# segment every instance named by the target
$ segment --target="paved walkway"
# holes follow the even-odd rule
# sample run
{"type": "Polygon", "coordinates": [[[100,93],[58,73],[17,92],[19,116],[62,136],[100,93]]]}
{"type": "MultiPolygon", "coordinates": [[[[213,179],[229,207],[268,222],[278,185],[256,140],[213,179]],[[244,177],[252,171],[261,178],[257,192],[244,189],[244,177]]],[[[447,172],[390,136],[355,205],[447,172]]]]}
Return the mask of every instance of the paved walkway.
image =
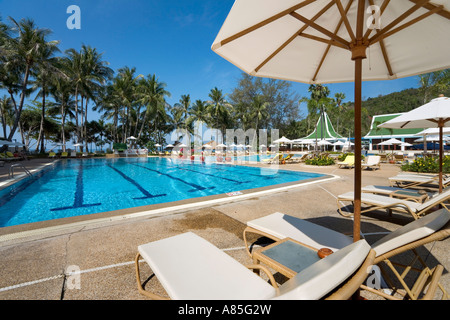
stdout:
{"type": "MultiPolygon", "coordinates": [[[[138,293],[135,276],[134,259],[139,245],[185,232],[192,231],[225,251],[244,265],[252,262],[243,249],[244,244],[242,234],[247,221],[270,214],[277,211],[304,219],[344,233],[352,233],[352,219],[340,216],[337,211],[336,195],[353,190],[353,169],[339,169],[335,166],[329,167],[315,167],[302,164],[288,164],[282,168],[338,175],[336,180],[303,186],[248,199],[210,206],[179,212],[173,214],[167,213],[131,219],[115,220],[99,224],[79,223],[68,229],[60,229],[45,233],[38,233],[25,237],[18,237],[0,242],[0,299],[75,300],[147,299],[138,293]],[[80,282],[74,282],[64,274],[70,269],[81,270],[80,282]]],[[[361,229],[363,233],[382,233],[367,237],[370,243],[385,234],[413,220],[409,216],[394,214],[391,218],[383,212],[363,216],[361,229]]],[[[450,293],[450,277],[448,271],[450,267],[449,250],[450,239],[427,246],[420,250],[430,264],[440,263],[446,268],[441,282],[450,293]]],[[[374,184],[387,185],[387,178],[399,172],[399,166],[384,163],[379,171],[363,171],[363,185],[374,184]]],[[[146,285],[147,289],[157,293],[165,294],[156,279],[152,277],[146,285]]],[[[48,163],[47,159],[24,162],[28,169],[48,163]]],[[[150,276],[150,271],[143,262],[141,272],[150,276]]],[[[7,168],[0,168],[0,178],[3,172],[7,168]]],[[[365,297],[373,298],[370,294],[365,297]]]]}

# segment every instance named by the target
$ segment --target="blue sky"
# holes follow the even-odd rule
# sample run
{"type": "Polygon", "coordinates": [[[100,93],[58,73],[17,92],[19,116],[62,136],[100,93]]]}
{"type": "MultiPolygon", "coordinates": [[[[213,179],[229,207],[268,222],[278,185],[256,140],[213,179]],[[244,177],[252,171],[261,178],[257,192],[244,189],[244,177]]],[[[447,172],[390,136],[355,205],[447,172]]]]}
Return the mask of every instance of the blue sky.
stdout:
{"type": "MultiPolygon", "coordinates": [[[[89,45],[104,53],[104,59],[110,62],[110,67],[115,70],[125,66],[136,67],[138,75],[156,74],[159,79],[167,84],[167,89],[172,95],[168,102],[172,104],[177,103],[182,94],[190,94],[192,102],[198,99],[206,100],[211,89],[218,86],[226,94],[231,93],[241,75],[240,70],[211,51],[211,45],[233,4],[234,0],[20,0],[0,0],[0,15],[5,22],[9,16],[17,20],[26,17],[34,19],[38,26],[53,30],[50,40],[61,40],[60,47],[62,51],[72,47],[79,50],[82,44],[89,45]],[[69,30],[65,24],[70,15],[66,11],[70,5],[78,5],[81,10],[81,30],[69,30]]],[[[363,99],[418,86],[417,77],[396,80],[369,82],[363,83],[363,99]]],[[[353,100],[353,83],[329,84],[332,96],[337,92],[345,92],[348,102],[353,100]]],[[[309,96],[308,89],[309,85],[297,83],[293,83],[293,89],[299,96],[309,96]]]]}

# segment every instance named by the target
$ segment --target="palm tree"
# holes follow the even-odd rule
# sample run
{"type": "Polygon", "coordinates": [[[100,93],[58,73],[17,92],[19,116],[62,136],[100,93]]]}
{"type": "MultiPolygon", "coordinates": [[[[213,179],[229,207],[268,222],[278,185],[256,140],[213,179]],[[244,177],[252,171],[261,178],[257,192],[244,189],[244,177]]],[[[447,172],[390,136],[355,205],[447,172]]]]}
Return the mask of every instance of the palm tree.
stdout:
{"type": "Polygon", "coordinates": [[[41,153],[45,153],[44,140],[44,126],[45,118],[46,98],[49,93],[49,87],[52,81],[52,78],[56,78],[60,79],[65,76],[61,69],[57,68],[57,63],[58,59],[53,55],[57,52],[59,52],[59,48],[52,46],[46,46],[41,48],[39,60],[37,64],[34,72],[35,76],[34,84],[32,90],[39,90],[36,98],[41,97],[42,99],[41,122],[39,135],[37,143],[36,151],[38,150],[40,141],[41,153]]]}
{"type": "Polygon", "coordinates": [[[6,137],[7,133],[6,134],[7,125],[10,124],[11,117],[13,113],[13,106],[11,98],[5,95],[4,94],[3,98],[0,98],[0,118],[2,123],[3,133],[3,137],[6,137]]]}
{"type": "MultiPolygon", "coordinates": [[[[155,74],[149,75],[144,79],[139,80],[139,89],[140,101],[146,108],[142,122],[139,132],[138,137],[139,140],[143,132],[144,127],[147,121],[150,116],[157,117],[161,117],[166,118],[165,111],[165,97],[170,97],[170,93],[165,89],[167,85],[163,82],[161,82],[157,79],[155,74]]],[[[158,121],[154,121],[155,126],[158,121]]],[[[153,129],[157,130],[157,126],[153,129]]]]}
{"type": "Polygon", "coordinates": [[[114,96],[121,109],[119,111],[121,115],[122,119],[122,142],[126,142],[126,138],[129,133],[131,127],[130,122],[131,114],[131,110],[133,106],[139,98],[138,93],[138,80],[144,76],[142,75],[135,76],[136,68],[125,67],[118,70],[118,74],[113,83],[113,91],[112,93],[114,96]]]}
{"type": "Polygon", "coordinates": [[[346,97],[344,93],[335,93],[334,100],[335,101],[338,113],[337,120],[337,133],[339,133],[339,124],[340,116],[343,110],[343,105],[342,103],[343,101],[346,97]]]}
{"type": "Polygon", "coordinates": [[[191,107],[191,103],[190,96],[189,94],[185,95],[182,95],[178,103],[175,103],[174,107],[175,111],[176,112],[180,114],[180,118],[183,120],[182,127],[186,129],[187,125],[186,121],[188,117],[189,111],[191,107]]]}
{"type": "MultiPolygon", "coordinates": [[[[66,149],[66,143],[65,126],[67,115],[71,118],[75,118],[75,102],[73,98],[72,84],[69,78],[53,78],[51,83],[50,90],[51,95],[55,101],[55,107],[59,107],[60,111],[61,123],[60,130],[61,128],[61,136],[62,148],[65,153],[66,149]]],[[[64,65],[60,64],[60,68],[64,70],[64,65]]],[[[63,59],[58,62],[63,62],[63,59]]]]}
{"type": "Polygon", "coordinates": [[[252,102],[250,106],[250,112],[251,116],[255,119],[255,129],[257,133],[258,131],[259,122],[263,119],[267,119],[269,115],[268,112],[268,108],[269,104],[268,102],[264,102],[264,97],[260,95],[254,97],[252,102]]]}
{"type": "Polygon", "coordinates": [[[28,85],[32,71],[44,56],[41,52],[55,51],[59,41],[47,41],[46,38],[51,34],[51,30],[38,28],[32,19],[23,19],[19,22],[10,17],[13,26],[12,30],[17,32],[18,36],[14,38],[7,38],[3,37],[4,42],[3,47],[6,54],[4,57],[4,70],[11,74],[16,74],[12,76],[22,83],[16,83],[20,91],[20,96],[19,103],[15,109],[15,113],[14,122],[9,134],[8,140],[12,139],[18,127],[25,99],[29,91],[28,85]]]}
{"type": "MultiPolygon", "coordinates": [[[[325,106],[331,102],[328,96],[330,92],[330,91],[327,87],[320,84],[316,85],[312,85],[311,84],[308,90],[311,94],[311,105],[313,109],[320,110],[320,116],[324,115],[325,106]]],[[[321,117],[321,134],[320,138],[323,139],[324,137],[324,131],[323,133],[324,125],[324,117],[321,117]]]]}
{"type": "Polygon", "coordinates": [[[74,49],[70,49],[66,51],[66,65],[68,74],[72,80],[75,92],[74,91],[75,101],[75,119],[77,138],[78,142],[81,142],[86,134],[86,126],[82,124],[87,122],[87,111],[89,99],[94,100],[100,90],[101,86],[113,75],[113,70],[108,67],[109,63],[101,59],[103,54],[98,53],[96,49],[89,46],[83,45],[79,53],[74,49]],[[79,95],[81,99],[81,106],[79,106],[78,101],[79,95]],[[79,114],[82,114],[81,125],[79,119],[79,114]]]}
{"type": "Polygon", "coordinates": [[[211,118],[211,124],[222,131],[222,134],[224,137],[227,124],[230,122],[230,115],[233,108],[231,104],[226,101],[225,97],[222,92],[216,86],[213,90],[212,88],[209,95],[210,100],[208,102],[208,113],[211,118]]]}
{"type": "Polygon", "coordinates": [[[195,102],[192,106],[189,111],[189,115],[186,122],[188,126],[190,126],[195,122],[202,122],[206,124],[209,124],[211,120],[209,115],[207,111],[208,107],[207,102],[200,99],[199,99],[195,101],[195,102]]]}

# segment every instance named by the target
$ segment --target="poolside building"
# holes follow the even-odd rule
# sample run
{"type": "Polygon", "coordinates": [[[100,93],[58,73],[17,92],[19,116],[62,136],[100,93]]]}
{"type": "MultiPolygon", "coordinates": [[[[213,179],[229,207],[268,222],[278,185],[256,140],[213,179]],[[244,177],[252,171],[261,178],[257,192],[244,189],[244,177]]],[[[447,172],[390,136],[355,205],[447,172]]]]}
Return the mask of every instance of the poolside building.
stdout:
{"type": "MultiPolygon", "coordinates": [[[[371,125],[370,130],[362,139],[369,140],[369,150],[381,150],[381,146],[378,146],[378,144],[391,138],[395,138],[403,142],[414,144],[412,143],[420,137],[416,135],[424,129],[395,129],[379,128],[378,126],[383,123],[395,118],[403,114],[404,113],[396,113],[394,114],[377,115],[373,116],[371,125]]],[[[401,150],[405,150],[405,146],[401,146],[401,150]]]]}

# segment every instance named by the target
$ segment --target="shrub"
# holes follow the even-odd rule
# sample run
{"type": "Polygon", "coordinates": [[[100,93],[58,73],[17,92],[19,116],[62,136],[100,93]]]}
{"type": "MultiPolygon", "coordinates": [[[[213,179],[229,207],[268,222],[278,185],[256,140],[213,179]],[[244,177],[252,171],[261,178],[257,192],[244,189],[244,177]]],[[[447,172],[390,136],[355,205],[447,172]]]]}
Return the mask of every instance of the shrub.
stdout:
{"type": "MultiPolygon", "coordinates": [[[[416,159],[414,162],[405,164],[401,166],[402,171],[420,172],[427,173],[439,173],[439,157],[421,157],[416,159]]],[[[446,155],[443,159],[443,172],[450,173],[450,157],[446,155]]]]}
{"type": "Polygon", "coordinates": [[[335,164],[335,160],[327,155],[318,155],[311,159],[308,159],[304,162],[309,165],[324,166],[334,165],[335,164]]]}

